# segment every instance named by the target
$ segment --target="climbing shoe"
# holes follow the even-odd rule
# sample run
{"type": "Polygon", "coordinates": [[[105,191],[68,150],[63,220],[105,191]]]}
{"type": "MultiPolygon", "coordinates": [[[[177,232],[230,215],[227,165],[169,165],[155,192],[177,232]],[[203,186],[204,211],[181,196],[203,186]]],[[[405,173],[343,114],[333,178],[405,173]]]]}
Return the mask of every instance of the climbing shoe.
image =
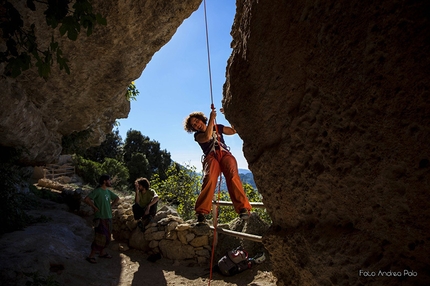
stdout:
{"type": "Polygon", "coordinates": [[[205,215],[203,214],[197,214],[197,222],[200,223],[205,223],[206,221],[205,215]]]}
{"type": "Polygon", "coordinates": [[[265,254],[263,253],[259,253],[253,257],[253,259],[256,264],[260,264],[266,260],[265,254]]]}
{"type": "Polygon", "coordinates": [[[248,210],[244,208],[243,210],[242,208],[239,214],[239,216],[242,220],[246,220],[249,219],[250,215],[249,211],[248,210]]]}

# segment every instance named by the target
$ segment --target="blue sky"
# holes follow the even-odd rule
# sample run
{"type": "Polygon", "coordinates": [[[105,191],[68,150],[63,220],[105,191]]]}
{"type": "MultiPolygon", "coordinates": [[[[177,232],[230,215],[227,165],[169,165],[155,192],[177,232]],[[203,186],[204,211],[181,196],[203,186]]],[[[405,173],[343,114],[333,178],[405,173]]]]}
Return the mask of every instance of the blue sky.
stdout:
{"type": "MultiPolygon", "coordinates": [[[[202,152],[199,146],[194,140],[193,135],[186,132],[183,128],[183,121],[188,114],[194,111],[202,111],[208,116],[210,112],[211,101],[205,29],[204,7],[203,1],[201,5],[189,18],[184,21],[170,41],[155,54],[139,78],[135,80],[135,84],[140,93],[136,101],[131,101],[131,110],[127,119],[118,120],[120,124],[118,128],[123,141],[129,129],[137,130],[151,139],[159,142],[162,149],[166,149],[171,155],[171,159],[181,164],[195,166],[199,172],[202,168],[200,163],[202,152]]],[[[230,125],[219,110],[222,98],[222,89],[225,79],[227,61],[231,54],[230,46],[232,39],[230,34],[236,9],[234,0],[206,0],[212,84],[214,104],[217,109],[217,123],[226,125],[230,125]]],[[[243,143],[238,134],[231,136],[225,136],[225,140],[238,162],[238,168],[248,169],[248,165],[243,155],[242,148],[243,143]]]]}

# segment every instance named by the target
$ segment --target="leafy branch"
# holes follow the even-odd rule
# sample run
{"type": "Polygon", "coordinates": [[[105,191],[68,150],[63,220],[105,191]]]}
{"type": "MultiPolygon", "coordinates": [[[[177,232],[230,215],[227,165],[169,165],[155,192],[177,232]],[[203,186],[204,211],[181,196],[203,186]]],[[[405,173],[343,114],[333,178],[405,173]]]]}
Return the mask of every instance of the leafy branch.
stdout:
{"type": "Polygon", "coordinates": [[[135,82],[131,82],[127,88],[126,95],[127,100],[130,101],[132,100],[136,101],[139,94],[139,92],[134,83],[135,82]]]}
{"type": "MultiPolygon", "coordinates": [[[[29,31],[24,29],[24,22],[18,10],[7,0],[0,0],[0,28],[2,32],[2,36],[6,43],[6,51],[0,51],[0,63],[6,63],[4,74],[5,76],[16,77],[32,66],[32,60],[35,59],[39,75],[46,80],[49,76],[51,72],[51,67],[55,61],[59,64],[60,70],[64,69],[67,74],[71,74],[67,64],[68,59],[63,57],[63,53],[58,43],[52,35],[50,44],[46,50],[42,50],[38,47],[35,34],[35,25],[31,23],[29,31]]],[[[75,41],[82,28],[86,30],[87,37],[91,35],[96,24],[105,25],[107,24],[106,20],[102,15],[93,13],[93,8],[89,0],[77,0],[73,5],[71,11],[69,8],[71,0],[26,0],[27,8],[36,12],[36,2],[46,6],[44,13],[47,25],[54,29],[60,25],[59,30],[61,36],[67,34],[68,39],[75,41]]]]}

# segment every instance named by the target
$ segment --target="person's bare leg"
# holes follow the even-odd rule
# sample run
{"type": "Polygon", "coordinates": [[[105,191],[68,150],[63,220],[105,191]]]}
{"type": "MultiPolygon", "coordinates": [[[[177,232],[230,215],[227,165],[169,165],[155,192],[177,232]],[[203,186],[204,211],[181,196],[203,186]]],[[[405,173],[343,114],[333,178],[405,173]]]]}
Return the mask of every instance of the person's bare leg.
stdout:
{"type": "Polygon", "coordinates": [[[91,258],[95,257],[96,251],[95,250],[91,250],[90,255],[87,257],[91,258]]]}
{"type": "Polygon", "coordinates": [[[97,263],[96,260],[95,256],[96,252],[95,250],[91,250],[90,254],[89,255],[89,256],[85,259],[89,262],[93,264],[97,263]]]}

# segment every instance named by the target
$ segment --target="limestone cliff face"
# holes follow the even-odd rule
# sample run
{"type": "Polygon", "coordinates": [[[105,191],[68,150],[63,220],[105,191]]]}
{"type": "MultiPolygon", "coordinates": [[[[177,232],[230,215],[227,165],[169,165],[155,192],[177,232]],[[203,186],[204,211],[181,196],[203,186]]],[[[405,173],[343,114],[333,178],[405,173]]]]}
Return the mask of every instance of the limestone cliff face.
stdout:
{"type": "MultiPolygon", "coordinates": [[[[23,161],[32,165],[48,163],[56,160],[61,151],[61,138],[75,131],[92,130],[91,143],[95,145],[103,141],[106,133],[112,131],[112,125],[116,119],[127,117],[131,106],[125,97],[126,89],[130,82],[138,78],[155,52],[171,39],[178,26],[198,8],[202,0],[159,0],[137,1],[92,0],[94,9],[107,18],[107,26],[97,26],[91,36],[87,37],[83,31],[76,41],[69,41],[66,37],[60,38],[57,32],[53,34],[59,41],[65,55],[69,60],[70,76],[54,65],[51,77],[46,81],[39,77],[35,68],[25,72],[16,79],[0,78],[2,101],[0,105],[0,145],[20,147],[25,149],[23,161]]],[[[47,27],[43,14],[44,6],[37,6],[37,12],[24,8],[25,0],[13,1],[27,24],[35,23],[39,46],[45,48],[49,42],[53,33],[52,29],[47,27]]],[[[3,73],[4,66],[0,66],[0,73],[3,73]]]]}
{"type": "MultiPolygon", "coordinates": [[[[264,238],[264,245],[269,251],[279,285],[427,285],[430,280],[430,209],[428,195],[430,188],[430,104],[429,97],[430,5],[426,0],[334,1],[237,0],[237,13],[233,29],[233,52],[228,64],[223,103],[226,117],[236,128],[244,142],[244,152],[264,202],[273,220],[273,225],[264,238]],[[401,273],[400,277],[386,276],[393,272],[401,273]]],[[[76,42],[60,41],[70,62],[71,76],[55,70],[46,83],[32,69],[16,79],[0,78],[2,101],[0,105],[0,145],[25,147],[29,153],[24,160],[32,164],[51,162],[61,153],[61,136],[92,128],[94,144],[101,142],[116,118],[127,117],[129,105],[124,96],[127,85],[139,76],[155,52],[170,39],[181,22],[197,9],[201,0],[164,0],[130,1],[94,0],[95,9],[107,17],[108,26],[96,28],[91,38],[81,34],[76,42]]],[[[40,8],[36,14],[23,8],[25,1],[19,0],[22,14],[36,24],[41,47],[48,42],[52,32],[46,28],[40,8]]]]}
{"type": "Polygon", "coordinates": [[[280,285],[424,285],[430,281],[429,265],[430,213],[429,198],[430,182],[430,93],[430,25],[429,20],[430,6],[428,1],[385,0],[381,1],[293,1],[273,0],[269,1],[237,0],[238,8],[232,33],[234,50],[228,64],[223,104],[227,118],[236,128],[244,142],[244,153],[274,224],[264,239],[265,247],[269,250],[280,285]],[[389,277],[390,272],[401,272],[401,277],[389,277]]]}

